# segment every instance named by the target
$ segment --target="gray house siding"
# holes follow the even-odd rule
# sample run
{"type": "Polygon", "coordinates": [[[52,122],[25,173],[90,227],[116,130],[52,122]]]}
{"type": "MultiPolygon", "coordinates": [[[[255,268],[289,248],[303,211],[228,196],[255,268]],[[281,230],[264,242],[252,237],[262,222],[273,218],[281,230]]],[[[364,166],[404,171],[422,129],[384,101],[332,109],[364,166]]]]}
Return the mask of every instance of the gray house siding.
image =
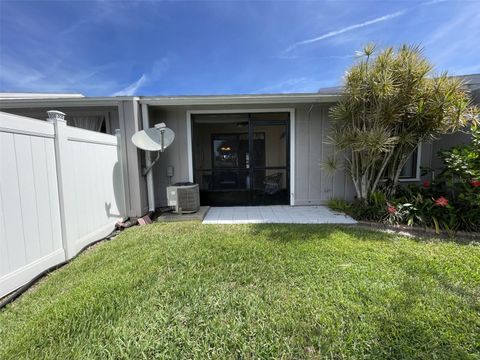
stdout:
{"type": "Polygon", "coordinates": [[[156,205],[166,206],[165,188],[169,183],[169,179],[166,174],[168,166],[174,166],[174,175],[171,183],[186,181],[189,179],[187,123],[187,111],[205,110],[220,111],[247,110],[252,111],[270,109],[294,109],[295,119],[295,159],[290,159],[295,169],[294,205],[316,205],[323,204],[333,197],[340,197],[353,198],[353,186],[343,171],[331,172],[324,168],[323,163],[330,157],[334,155],[332,146],[328,142],[329,121],[328,116],[329,105],[323,104],[270,104],[266,105],[196,106],[149,106],[150,126],[162,122],[175,131],[176,135],[175,141],[161,156],[154,169],[155,197],[156,205]]]}
{"type": "Polygon", "coordinates": [[[157,206],[166,206],[166,197],[165,190],[169,183],[169,179],[167,176],[167,166],[174,166],[174,174],[171,180],[171,183],[188,181],[189,176],[188,167],[188,155],[186,117],[186,109],[179,107],[149,107],[151,127],[157,123],[163,122],[175,132],[175,139],[171,146],[167,148],[153,168],[153,173],[155,197],[155,202],[157,206]]]}
{"type": "Polygon", "coordinates": [[[439,138],[432,143],[432,153],[430,159],[430,167],[434,170],[435,174],[442,170],[443,164],[441,158],[437,155],[441,150],[445,150],[457,145],[467,144],[471,142],[471,135],[467,133],[460,132],[456,132],[456,133],[444,135],[439,138]]]}
{"type": "MultiPolygon", "coordinates": [[[[433,175],[439,174],[443,167],[443,163],[441,159],[438,155],[440,151],[448,149],[452,147],[471,143],[471,134],[460,131],[459,132],[444,135],[433,141],[425,147],[425,157],[424,155],[422,146],[422,159],[421,166],[427,167],[433,170],[433,175]]],[[[467,86],[470,90],[471,99],[473,104],[480,107],[480,91],[479,87],[480,75],[476,75],[473,75],[464,77],[469,85],[467,86]]],[[[430,174],[427,178],[431,178],[430,174]]]]}
{"type": "Polygon", "coordinates": [[[144,157],[142,151],[135,147],[131,141],[132,134],[142,129],[141,124],[140,107],[137,101],[133,100],[119,101],[119,116],[121,136],[123,143],[122,150],[123,148],[122,157],[124,177],[124,184],[126,191],[126,205],[127,215],[131,217],[138,217],[148,212],[148,207],[146,183],[145,177],[142,174],[142,169],[144,165],[143,160],[144,157]]]}
{"type": "MultiPolygon", "coordinates": [[[[118,127],[121,131],[123,146],[122,160],[128,216],[137,217],[148,212],[148,206],[146,180],[142,173],[145,161],[144,152],[137,149],[131,142],[132,135],[143,128],[141,104],[148,104],[150,126],[163,121],[176,132],[176,141],[161,155],[160,160],[153,169],[156,206],[166,205],[165,190],[170,180],[166,174],[168,165],[175,167],[171,183],[189,180],[189,152],[190,146],[188,137],[187,116],[188,111],[241,111],[248,112],[285,109],[293,109],[295,121],[294,134],[294,156],[291,155],[291,165],[294,170],[294,187],[290,189],[294,197],[293,205],[316,205],[323,204],[333,197],[353,199],[355,192],[349,176],[345,173],[341,156],[335,153],[328,139],[331,122],[328,116],[329,109],[336,100],[325,95],[311,94],[289,94],[279,96],[243,95],[228,97],[160,97],[157,103],[155,98],[142,98],[132,97],[110,98],[0,100],[0,110],[16,114],[45,120],[45,111],[53,109],[60,110],[71,116],[79,116],[93,112],[104,111],[108,114],[110,134],[118,127]],[[338,168],[336,172],[327,169],[324,165],[326,161],[336,155],[338,168]],[[213,105],[191,105],[197,103],[213,105]]],[[[422,144],[420,166],[437,169],[442,165],[437,155],[438,151],[470,140],[468,135],[461,133],[443,136],[434,142],[422,144]]],[[[479,103],[478,89],[474,94],[474,102],[479,103]]]]}
{"type": "Polygon", "coordinates": [[[337,197],[353,198],[354,190],[353,185],[343,170],[342,159],[339,154],[335,154],[334,149],[328,139],[331,124],[328,114],[330,105],[315,105],[312,109],[310,103],[296,108],[295,175],[295,205],[314,205],[325,204],[330,198],[337,197]],[[336,171],[329,170],[325,165],[329,158],[332,158],[336,156],[336,161],[340,163],[340,168],[336,171]]]}

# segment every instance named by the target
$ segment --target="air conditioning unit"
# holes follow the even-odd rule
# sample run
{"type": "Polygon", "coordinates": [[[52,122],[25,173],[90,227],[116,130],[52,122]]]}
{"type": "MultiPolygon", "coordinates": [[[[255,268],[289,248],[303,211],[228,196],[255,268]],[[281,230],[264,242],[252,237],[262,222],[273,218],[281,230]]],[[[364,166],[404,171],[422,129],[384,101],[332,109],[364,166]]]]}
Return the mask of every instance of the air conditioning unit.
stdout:
{"type": "Polygon", "coordinates": [[[200,206],[199,185],[191,183],[178,183],[167,187],[167,198],[168,206],[174,207],[174,212],[179,214],[186,213],[193,213],[199,210],[200,206]]]}

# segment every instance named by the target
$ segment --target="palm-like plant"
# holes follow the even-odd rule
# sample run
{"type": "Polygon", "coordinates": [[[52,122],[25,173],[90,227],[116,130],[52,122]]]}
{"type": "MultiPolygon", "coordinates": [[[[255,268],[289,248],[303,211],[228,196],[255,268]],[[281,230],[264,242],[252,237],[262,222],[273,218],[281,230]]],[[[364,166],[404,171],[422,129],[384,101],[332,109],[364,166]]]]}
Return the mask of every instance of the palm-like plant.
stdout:
{"type": "Polygon", "coordinates": [[[330,110],[333,121],[331,139],[337,150],[345,153],[346,167],[350,174],[359,199],[367,199],[370,194],[375,191],[383,178],[389,179],[393,190],[398,185],[399,177],[403,167],[420,142],[433,139],[441,134],[458,130],[476,119],[477,109],[471,106],[469,97],[459,80],[448,76],[444,73],[437,76],[432,76],[433,67],[423,55],[419,46],[402,46],[398,49],[388,48],[375,55],[375,45],[369,44],[364,49],[362,57],[345,75],[343,99],[330,110]]]}

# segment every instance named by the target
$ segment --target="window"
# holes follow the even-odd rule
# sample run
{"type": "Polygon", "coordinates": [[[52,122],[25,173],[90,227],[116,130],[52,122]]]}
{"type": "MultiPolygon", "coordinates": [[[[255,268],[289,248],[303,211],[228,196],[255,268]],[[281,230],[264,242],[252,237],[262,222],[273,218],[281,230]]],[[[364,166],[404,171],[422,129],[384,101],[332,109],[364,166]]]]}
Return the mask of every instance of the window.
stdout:
{"type": "Polygon", "coordinates": [[[408,159],[403,168],[400,174],[399,181],[416,181],[420,180],[420,165],[421,147],[421,143],[408,159]]]}
{"type": "Polygon", "coordinates": [[[71,117],[67,115],[67,124],[70,126],[76,127],[92,131],[101,132],[106,132],[105,116],[101,115],[97,116],[71,116],[71,117]]]}

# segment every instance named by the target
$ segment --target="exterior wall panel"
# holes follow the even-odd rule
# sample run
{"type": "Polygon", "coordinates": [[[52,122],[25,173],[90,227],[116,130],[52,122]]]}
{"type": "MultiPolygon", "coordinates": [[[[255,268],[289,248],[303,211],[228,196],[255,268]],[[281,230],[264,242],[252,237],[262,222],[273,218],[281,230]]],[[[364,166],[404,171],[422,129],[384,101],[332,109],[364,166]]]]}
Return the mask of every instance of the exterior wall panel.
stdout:
{"type": "Polygon", "coordinates": [[[307,111],[304,107],[297,107],[296,110],[295,127],[296,125],[295,134],[296,135],[295,142],[295,157],[294,161],[295,175],[295,204],[308,204],[308,191],[310,182],[309,179],[309,142],[310,138],[309,129],[309,122],[306,115],[307,111]]]}
{"type": "Polygon", "coordinates": [[[432,150],[430,158],[431,164],[430,166],[438,172],[442,168],[443,164],[440,157],[437,155],[440,151],[448,149],[455,146],[471,143],[472,139],[471,134],[461,132],[457,132],[453,134],[447,134],[442,136],[438,139],[432,142],[432,150]]]}
{"type": "Polygon", "coordinates": [[[327,140],[329,130],[328,105],[314,104],[297,104],[293,105],[283,104],[268,104],[270,105],[244,106],[239,105],[225,106],[149,106],[151,126],[157,123],[163,122],[175,132],[176,136],[173,143],[160,157],[159,161],[154,167],[154,177],[155,199],[157,206],[166,206],[165,188],[170,183],[166,175],[168,165],[174,167],[174,175],[171,183],[188,181],[189,176],[188,153],[187,120],[187,111],[204,110],[218,111],[247,110],[276,109],[295,108],[295,158],[291,160],[291,166],[295,166],[295,205],[316,205],[323,204],[334,196],[350,196],[352,192],[351,184],[345,175],[344,171],[330,172],[323,166],[328,158],[334,155],[334,150],[327,140]]]}
{"type": "Polygon", "coordinates": [[[148,204],[146,192],[146,183],[145,178],[142,174],[142,169],[144,165],[144,155],[143,151],[136,148],[131,141],[132,135],[141,129],[141,120],[139,114],[138,104],[135,100],[130,101],[121,101],[119,105],[119,120],[122,142],[123,142],[122,149],[124,162],[123,167],[127,197],[126,201],[127,207],[127,216],[132,217],[139,217],[148,212],[148,204]]]}

